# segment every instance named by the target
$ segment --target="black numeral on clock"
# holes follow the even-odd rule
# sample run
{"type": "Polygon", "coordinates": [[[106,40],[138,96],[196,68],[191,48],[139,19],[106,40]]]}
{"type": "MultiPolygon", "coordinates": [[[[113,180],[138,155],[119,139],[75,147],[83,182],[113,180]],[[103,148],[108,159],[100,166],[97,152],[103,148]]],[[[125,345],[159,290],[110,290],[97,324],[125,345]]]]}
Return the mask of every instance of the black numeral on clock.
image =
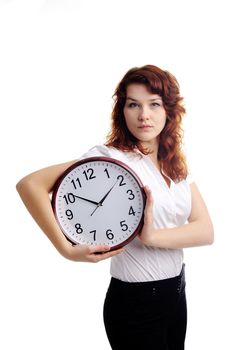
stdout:
{"type": "Polygon", "coordinates": [[[93,233],[93,239],[95,242],[96,238],[96,230],[93,230],[88,233],[93,233]]]}
{"type": "Polygon", "coordinates": [[[63,196],[63,198],[64,198],[67,205],[70,203],[74,203],[75,201],[75,195],[71,194],[73,193],[68,193],[68,194],[63,196]]]}
{"type": "Polygon", "coordinates": [[[108,171],[106,167],[104,171],[105,172],[108,178],[110,178],[109,172],[108,171]]]}
{"type": "Polygon", "coordinates": [[[135,216],[136,214],[136,213],[131,205],[128,213],[128,215],[131,215],[135,216]]]}
{"type": "Polygon", "coordinates": [[[128,230],[128,226],[129,225],[125,224],[125,220],[124,220],[120,222],[120,225],[122,229],[122,231],[127,231],[128,230]]]}
{"type": "Polygon", "coordinates": [[[76,233],[80,234],[83,233],[83,230],[80,223],[77,223],[76,225],[75,223],[76,233]]]}
{"type": "Polygon", "coordinates": [[[126,191],[128,192],[126,193],[129,193],[129,197],[128,198],[129,200],[133,200],[135,197],[135,196],[132,190],[130,189],[126,191]]]}
{"type": "Polygon", "coordinates": [[[111,229],[109,229],[106,231],[106,235],[109,240],[113,240],[114,238],[114,234],[113,234],[111,229]]]}
{"type": "Polygon", "coordinates": [[[91,168],[88,169],[84,171],[83,172],[84,176],[85,174],[86,180],[90,180],[96,178],[95,174],[94,176],[93,173],[94,175],[94,170],[91,168]]]}
{"type": "Polygon", "coordinates": [[[78,177],[76,180],[72,180],[71,182],[73,185],[75,190],[76,188],[77,190],[76,181],[81,189],[82,186],[81,183],[78,177]]]}
{"type": "Polygon", "coordinates": [[[65,213],[67,216],[68,220],[72,220],[73,218],[73,214],[71,210],[69,208],[68,211],[67,209],[65,213]]]}
{"type": "Polygon", "coordinates": [[[121,179],[120,180],[119,186],[123,186],[127,184],[124,182],[124,177],[121,175],[120,174],[117,178],[117,179],[121,179]]]}

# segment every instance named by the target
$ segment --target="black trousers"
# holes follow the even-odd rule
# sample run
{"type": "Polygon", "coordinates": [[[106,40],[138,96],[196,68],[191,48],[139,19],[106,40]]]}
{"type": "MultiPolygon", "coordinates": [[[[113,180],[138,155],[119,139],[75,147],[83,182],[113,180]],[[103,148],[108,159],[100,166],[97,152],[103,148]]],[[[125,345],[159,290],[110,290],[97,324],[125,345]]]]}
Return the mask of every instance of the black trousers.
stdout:
{"type": "Polygon", "coordinates": [[[104,307],[104,322],[107,335],[111,346],[113,350],[148,350],[152,349],[157,350],[183,350],[184,346],[187,320],[187,312],[185,290],[185,276],[184,265],[180,274],[176,277],[158,281],[138,283],[131,283],[119,281],[118,279],[112,278],[107,292],[104,307]]]}

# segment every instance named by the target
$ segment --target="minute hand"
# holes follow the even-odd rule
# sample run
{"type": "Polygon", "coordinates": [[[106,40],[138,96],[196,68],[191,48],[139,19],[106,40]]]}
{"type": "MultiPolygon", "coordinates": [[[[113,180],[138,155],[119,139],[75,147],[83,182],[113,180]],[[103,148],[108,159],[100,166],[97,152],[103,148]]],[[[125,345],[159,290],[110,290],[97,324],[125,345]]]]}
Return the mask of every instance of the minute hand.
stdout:
{"type": "Polygon", "coordinates": [[[97,205],[97,206],[93,212],[91,213],[91,217],[97,209],[98,207],[102,206],[102,205],[104,201],[107,197],[114,187],[116,185],[117,181],[116,181],[112,187],[110,189],[100,201],[97,205]]]}
{"type": "Polygon", "coordinates": [[[102,205],[104,201],[109,194],[112,190],[116,184],[118,182],[116,181],[112,187],[110,189],[101,200],[100,199],[99,205],[102,205]]]}

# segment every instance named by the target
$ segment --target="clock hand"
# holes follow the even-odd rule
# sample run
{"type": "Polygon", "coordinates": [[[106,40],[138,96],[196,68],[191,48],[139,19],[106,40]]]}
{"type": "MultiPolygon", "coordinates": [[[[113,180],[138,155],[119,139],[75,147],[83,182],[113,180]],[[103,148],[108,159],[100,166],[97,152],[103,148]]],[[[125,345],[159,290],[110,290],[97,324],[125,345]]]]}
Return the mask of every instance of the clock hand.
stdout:
{"type": "Polygon", "coordinates": [[[100,204],[98,202],[87,199],[86,198],[75,195],[73,196],[80,199],[81,199],[94,204],[96,205],[100,204]]]}
{"type": "Polygon", "coordinates": [[[102,204],[106,198],[112,190],[118,181],[118,179],[110,189],[100,201],[98,204],[101,205],[102,205],[102,204]]]}
{"type": "Polygon", "coordinates": [[[91,217],[97,209],[101,206],[102,206],[102,205],[104,201],[112,190],[118,181],[118,179],[110,189],[104,196],[97,205],[97,206],[91,214],[91,217]]]}

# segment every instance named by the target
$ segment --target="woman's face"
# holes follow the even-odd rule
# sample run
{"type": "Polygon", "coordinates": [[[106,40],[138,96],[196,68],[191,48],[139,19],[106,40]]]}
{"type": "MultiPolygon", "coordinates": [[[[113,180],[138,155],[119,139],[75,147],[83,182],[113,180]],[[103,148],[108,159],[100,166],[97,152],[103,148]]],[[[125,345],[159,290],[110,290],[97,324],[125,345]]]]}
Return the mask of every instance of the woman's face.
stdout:
{"type": "Polygon", "coordinates": [[[164,108],[162,99],[159,95],[150,93],[145,85],[141,84],[133,83],[127,86],[126,95],[126,100],[125,105],[123,110],[127,127],[133,136],[144,146],[149,149],[153,150],[155,146],[158,146],[158,137],[163,129],[165,125],[166,121],[166,112],[164,108]]]}

